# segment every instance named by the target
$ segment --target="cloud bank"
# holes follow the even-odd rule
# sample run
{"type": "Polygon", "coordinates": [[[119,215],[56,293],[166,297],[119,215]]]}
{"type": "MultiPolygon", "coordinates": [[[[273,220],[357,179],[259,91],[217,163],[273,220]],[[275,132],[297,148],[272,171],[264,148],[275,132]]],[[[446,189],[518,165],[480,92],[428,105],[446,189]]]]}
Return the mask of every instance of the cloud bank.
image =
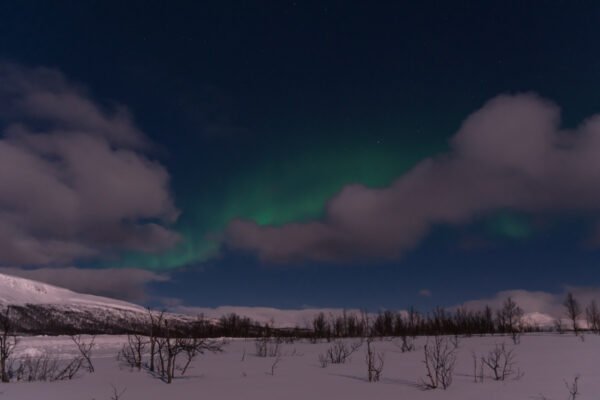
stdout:
{"type": "Polygon", "coordinates": [[[71,83],[58,71],[44,68],[31,69],[12,64],[0,64],[0,116],[4,125],[0,140],[0,265],[39,265],[64,264],[80,258],[98,256],[107,252],[124,250],[148,252],[158,252],[172,247],[181,237],[167,228],[178,216],[169,188],[169,175],[163,166],[146,155],[152,144],[135,125],[127,109],[121,106],[105,108],[94,102],[83,88],[71,83]]]}
{"type": "Polygon", "coordinates": [[[264,261],[283,263],[313,260],[340,262],[362,258],[396,258],[417,245],[436,224],[461,225],[499,209],[512,209],[532,213],[562,212],[596,214],[600,211],[600,132],[600,115],[591,116],[575,130],[565,130],[560,128],[560,110],[557,105],[532,93],[513,95],[501,95],[489,101],[479,110],[469,116],[451,140],[451,151],[438,157],[425,159],[385,189],[375,189],[356,184],[346,186],[327,203],[324,216],[321,220],[302,223],[289,223],[282,226],[258,226],[255,222],[237,219],[229,223],[224,236],[224,244],[232,249],[255,252],[264,261]]]}

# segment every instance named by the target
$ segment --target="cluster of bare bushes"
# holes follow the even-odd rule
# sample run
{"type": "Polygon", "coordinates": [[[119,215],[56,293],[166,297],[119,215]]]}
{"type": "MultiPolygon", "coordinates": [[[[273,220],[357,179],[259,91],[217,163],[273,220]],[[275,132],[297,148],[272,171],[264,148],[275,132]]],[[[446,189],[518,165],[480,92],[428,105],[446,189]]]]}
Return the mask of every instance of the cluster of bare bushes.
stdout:
{"type": "Polygon", "coordinates": [[[424,346],[424,363],[426,368],[427,380],[422,380],[421,385],[426,388],[431,389],[435,389],[439,388],[446,389],[451,385],[456,361],[456,351],[457,347],[452,344],[450,338],[446,336],[435,336],[431,341],[428,337],[427,342],[424,346]]]}
{"type": "Polygon", "coordinates": [[[63,361],[48,353],[42,355],[33,357],[29,356],[19,360],[15,360],[8,368],[8,375],[17,381],[33,382],[34,381],[56,381],[73,379],[83,365],[84,359],[81,357],[76,357],[69,361],[63,361]]]}
{"type": "Polygon", "coordinates": [[[151,372],[157,373],[165,382],[171,384],[177,373],[181,376],[185,375],[194,359],[199,355],[209,352],[215,353],[222,352],[226,342],[221,340],[205,338],[198,335],[198,330],[184,331],[172,326],[170,320],[164,318],[164,313],[156,313],[148,311],[150,324],[147,336],[140,334],[129,334],[127,342],[123,346],[118,355],[118,359],[133,369],[139,369],[146,368],[151,372]]]}
{"type": "Polygon", "coordinates": [[[29,382],[38,381],[56,381],[73,379],[83,366],[90,373],[95,372],[91,358],[95,338],[93,335],[88,342],[81,335],[72,335],[71,338],[77,350],[77,355],[70,360],[63,360],[54,355],[45,352],[35,356],[29,355],[18,358],[14,358],[14,352],[19,342],[15,331],[10,306],[0,314],[0,374],[2,383],[6,383],[12,380],[29,382]]]}
{"type": "Polygon", "coordinates": [[[496,344],[493,349],[490,350],[487,355],[478,358],[476,354],[473,354],[474,366],[474,378],[475,382],[483,382],[484,378],[484,369],[488,369],[492,373],[491,378],[497,381],[504,381],[510,378],[517,380],[521,378],[524,374],[520,370],[516,368],[515,352],[514,348],[510,349],[503,343],[501,344],[496,344]]]}

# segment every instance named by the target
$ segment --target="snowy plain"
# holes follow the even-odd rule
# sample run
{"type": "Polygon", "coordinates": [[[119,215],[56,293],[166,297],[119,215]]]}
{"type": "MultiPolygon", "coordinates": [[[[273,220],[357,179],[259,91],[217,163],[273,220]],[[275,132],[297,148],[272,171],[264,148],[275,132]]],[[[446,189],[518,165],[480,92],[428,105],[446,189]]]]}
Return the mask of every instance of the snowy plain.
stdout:
{"type": "MultiPolygon", "coordinates": [[[[117,361],[116,356],[127,336],[97,336],[93,359],[96,372],[92,373],[81,371],[75,379],[68,381],[0,384],[0,399],[13,400],[98,400],[111,399],[112,385],[120,391],[125,390],[120,400],[255,399],[367,399],[374,400],[397,399],[425,400],[438,399],[459,400],[510,399],[565,400],[570,398],[564,381],[571,382],[576,375],[580,375],[578,400],[600,399],[600,335],[584,334],[584,340],[572,334],[548,334],[524,334],[519,345],[513,345],[510,337],[497,335],[480,337],[460,338],[454,380],[447,390],[423,390],[418,383],[424,378],[423,349],[426,338],[416,338],[416,351],[402,353],[396,342],[390,338],[373,342],[377,351],[385,353],[385,363],[381,382],[369,383],[366,378],[365,343],[343,364],[335,364],[322,368],[318,360],[319,354],[324,353],[331,344],[324,341],[315,344],[305,341],[281,344],[281,358],[271,376],[271,368],[276,358],[256,356],[254,339],[230,339],[222,354],[201,354],[184,377],[177,377],[172,384],[167,384],[145,370],[133,370],[117,361]],[[524,374],[519,380],[494,381],[487,370],[483,383],[474,383],[472,353],[483,356],[498,343],[515,349],[516,367],[524,374]]],[[[66,358],[76,354],[76,349],[68,336],[50,337],[21,337],[15,356],[34,355],[44,351],[66,358]]],[[[350,343],[357,342],[353,339],[344,339],[350,343]]]]}

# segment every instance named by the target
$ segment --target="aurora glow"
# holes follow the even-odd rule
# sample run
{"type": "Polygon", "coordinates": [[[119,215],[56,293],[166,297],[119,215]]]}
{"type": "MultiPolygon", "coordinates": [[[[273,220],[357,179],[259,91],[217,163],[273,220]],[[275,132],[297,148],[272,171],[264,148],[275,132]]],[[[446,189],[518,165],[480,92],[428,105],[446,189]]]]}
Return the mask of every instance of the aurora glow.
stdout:
{"type": "MultiPolygon", "coordinates": [[[[283,159],[275,157],[240,173],[229,180],[229,185],[225,186],[223,192],[211,194],[209,204],[203,203],[201,199],[186,198],[185,214],[177,228],[184,238],[184,242],[174,250],[160,255],[131,254],[124,256],[118,265],[141,265],[150,269],[170,269],[205,260],[215,255],[220,244],[216,239],[230,220],[240,218],[252,220],[261,225],[279,225],[294,221],[305,221],[321,217],[326,201],[334,195],[345,185],[351,183],[360,183],[370,187],[384,187],[397,177],[408,170],[424,157],[432,156],[445,149],[443,141],[436,146],[428,145],[403,144],[376,139],[367,145],[342,148],[319,148],[293,154],[283,159]]],[[[378,138],[383,135],[371,135],[378,138]]]]}

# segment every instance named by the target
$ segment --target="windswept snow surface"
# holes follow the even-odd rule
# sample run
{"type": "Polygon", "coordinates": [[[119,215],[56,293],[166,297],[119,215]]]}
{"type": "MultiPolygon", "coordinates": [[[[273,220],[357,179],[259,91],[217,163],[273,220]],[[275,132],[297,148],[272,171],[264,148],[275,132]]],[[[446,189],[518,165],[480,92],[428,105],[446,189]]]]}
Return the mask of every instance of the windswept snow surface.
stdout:
{"type": "MultiPolygon", "coordinates": [[[[193,364],[186,377],[177,377],[170,386],[143,369],[139,372],[119,364],[115,356],[126,338],[122,336],[97,336],[94,357],[95,373],[82,372],[73,381],[0,384],[0,399],[15,400],[109,400],[112,393],[111,384],[120,390],[126,389],[121,400],[273,399],[280,400],[354,399],[383,400],[389,399],[430,400],[438,399],[459,400],[564,400],[568,398],[565,380],[571,382],[575,375],[580,375],[578,400],[595,400],[600,398],[600,365],[597,361],[600,350],[600,336],[588,334],[582,339],[571,334],[529,334],[522,337],[521,344],[514,346],[508,336],[493,336],[460,338],[454,380],[449,390],[422,390],[418,384],[425,376],[425,368],[422,361],[425,338],[418,338],[416,351],[403,354],[393,340],[380,340],[373,343],[377,351],[386,352],[382,382],[367,383],[364,358],[365,344],[346,363],[320,368],[317,355],[325,352],[331,344],[324,342],[314,344],[303,342],[281,345],[281,358],[273,374],[269,373],[276,358],[262,358],[255,355],[254,340],[235,339],[230,341],[223,354],[203,354],[193,364]],[[483,383],[474,383],[472,353],[481,356],[500,343],[515,349],[516,367],[524,374],[519,380],[493,381],[488,370],[483,383]]],[[[75,352],[69,337],[23,337],[18,346],[18,355],[47,351],[67,357],[75,352]]]]}

